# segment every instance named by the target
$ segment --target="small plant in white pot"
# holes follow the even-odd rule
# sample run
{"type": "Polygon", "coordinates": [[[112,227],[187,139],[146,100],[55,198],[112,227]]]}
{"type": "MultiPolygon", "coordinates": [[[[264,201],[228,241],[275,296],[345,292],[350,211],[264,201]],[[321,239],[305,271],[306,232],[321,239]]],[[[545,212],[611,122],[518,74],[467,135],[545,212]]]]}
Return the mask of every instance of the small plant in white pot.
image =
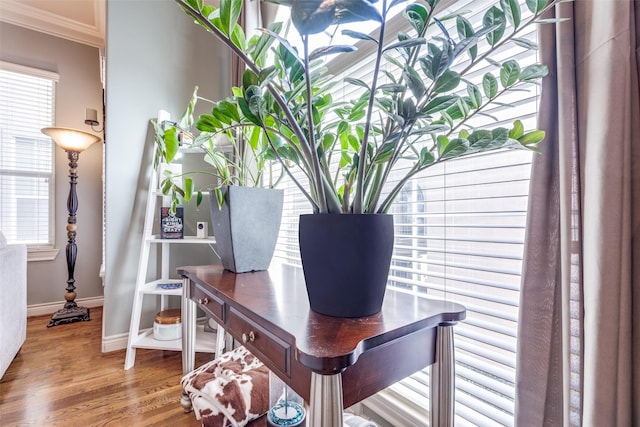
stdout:
{"type": "Polygon", "coordinates": [[[525,28],[536,23],[555,1],[526,0],[528,12],[522,10],[517,0],[502,0],[485,11],[481,28],[474,28],[462,14],[439,18],[438,0],[410,3],[404,1],[344,0],[271,1],[291,7],[291,18],[304,43],[300,53],[281,34],[284,25],[276,22],[247,41],[238,22],[243,0],[221,0],[219,8],[205,4],[200,0],[176,0],[187,14],[231,49],[246,65],[242,89],[235,88],[232,97],[224,101],[224,108],[209,116],[209,132],[222,132],[239,127],[251,132],[258,132],[265,138],[273,154],[311,204],[314,214],[300,216],[300,248],[311,309],[328,315],[354,317],[375,314],[381,309],[393,245],[393,218],[387,212],[407,180],[429,168],[448,160],[487,151],[507,148],[536,151],[545,134],[538,130],[525,130],[518,119],[509,126],[473,128],[469,119],[484,113],[506,93],[539,80],[548,73],[543,64],[521,66],[516,59],[493,60],[494,51],[511,42],[530,50],[536,45],[519,37],[525,28]],[[375,48],[375,64],[371,79],[365,81],[347,77],[343,83],[364,89],[352,99],[334,100],[330,89],[336,83],[323,66],[327,54],[349,55],[352,46],[325,46],[310,51],[310,38],[334,24],[345,24],[343,34],[375,48]],[[411,33],[398,32],[391,41],[385,29],[391,9],[402,7],[411,33]],[[348,28],[348,22],[370,20],[380,26],[376,32],[368,35],[348,28]],[[483,75],[481,83],[473,84],[468,77],[483,62],[494,67],[483,75]],[[444,19],[455,20],[455,34],[444,26],[444,19]],[[401,179],[391,182],[391,174],[402,171],[401,179]],[[296,179],[295,170],[301,170],[303,179],[296,179]]]}
{"type": "MultiPolygon", "coordinates": [[[[216,241],[217,252],[225,269],[239,273],[267,269],[272,259],[281,221],[284,191],[264,186],[263,176],[270,157],[268,144],[256,133],[245,135],[240,128],[233,132],[229,129],[225,133],[228,138],[221,138],[218,134],[202,131],[193,139],[192,128],[207,127],[200,123],[206,116],[194,123],[193,112],[198,100],[212,102],[198,96],[197,86],[184,114],[178,122],[158,124],[156,120],[152,120],[155,130],[156,153],[155,166],[172,163],[180,148],[196,149],[204,153],[204,160],[212,166],[211,170],[175,173],[169,168],[165,169],[161,182],[163,194],[171,196],[171,208],[191,202],[194,197],[198,206],[202,203],[205,191],[209,193],[212,226],[216,241]],[[211,175],[212,184],[206,189],[194,188],[194,174],[211,175]],[[217,146],[220,140],[229,141],[223,148],[217,146]],[[240,139],[246,143],[239,144],[240,139]]],[[[218,103],[211,111],[221,108],[222,103],[218,103]]]]}

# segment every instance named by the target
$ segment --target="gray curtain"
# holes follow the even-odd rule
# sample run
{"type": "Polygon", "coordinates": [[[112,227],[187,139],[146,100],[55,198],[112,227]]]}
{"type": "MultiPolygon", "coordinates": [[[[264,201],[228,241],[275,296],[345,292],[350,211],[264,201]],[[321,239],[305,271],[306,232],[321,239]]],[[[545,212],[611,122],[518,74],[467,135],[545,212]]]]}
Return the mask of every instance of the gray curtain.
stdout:
{"type": "Polygon", "coordinates": [[[541,60],[550,66],[550,76],[543,82],[539,120],[540,127],[548,132],[541,146],[543,154],[535,157],[533,165],[522,285],[516,377],[516,421],[518,426],[640,426],[640,91],[638,83],[638,38],[636,23],[640,22],[639,3],[631,0],[577,0],[556,6],[556,16],[571,19],[563,23],[541,26],[540,41],[541,60]]]}

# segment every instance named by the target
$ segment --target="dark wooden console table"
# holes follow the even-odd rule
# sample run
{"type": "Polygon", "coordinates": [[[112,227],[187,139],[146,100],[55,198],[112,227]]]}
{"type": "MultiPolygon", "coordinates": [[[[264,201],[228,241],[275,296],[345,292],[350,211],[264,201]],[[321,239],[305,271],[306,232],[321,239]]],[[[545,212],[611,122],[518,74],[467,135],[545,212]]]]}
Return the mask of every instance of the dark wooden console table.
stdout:
{"type": "Polygon", "coordinates": [[[431,426],[453,425],[454,380],[453,325],[466,316],[464,306],[454,303],[417,297],[387,289],[382,312],[376,315],[358,319],[335,318],[310,311],[302,269],[274,262],[268,271],[237,274],[225,271],[219,266],[178,267],[178,273],[184,277],[183,320],[183,371],[188,372],[194,369],[196,305],[200,307],[236,339],[242,341],[249,350],[309,403],[307,425],[311,427],[342,426],[343,407],[348,407],[431,364],[431,398],[430,410],[431,426]]]}

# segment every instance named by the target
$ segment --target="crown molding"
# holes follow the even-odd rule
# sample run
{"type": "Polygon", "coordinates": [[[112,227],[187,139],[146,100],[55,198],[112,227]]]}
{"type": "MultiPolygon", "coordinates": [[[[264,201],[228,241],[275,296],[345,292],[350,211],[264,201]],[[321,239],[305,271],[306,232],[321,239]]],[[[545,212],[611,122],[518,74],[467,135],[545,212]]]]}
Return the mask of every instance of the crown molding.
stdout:
{"type": "Polygon", "coordinates": [[[22,3],[16,0],[3,0],[0,4],[0,20],[8,23],[76,42],[100,48],[105,45],[105,0],[94,0],[94,25],[81,22],[22,3]]]}

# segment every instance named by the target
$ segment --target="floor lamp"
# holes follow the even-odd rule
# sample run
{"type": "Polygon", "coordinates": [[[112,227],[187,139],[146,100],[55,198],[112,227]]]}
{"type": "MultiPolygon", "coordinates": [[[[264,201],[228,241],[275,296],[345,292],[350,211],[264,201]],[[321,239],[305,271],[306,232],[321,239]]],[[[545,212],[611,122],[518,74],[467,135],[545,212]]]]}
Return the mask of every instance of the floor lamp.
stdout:
{"type": "Polygon", "coordinates": [[[69,163],[70,190],[67,201],[68,219],[66,228],[68,240],[66,247],[66,257],[68,273],[68,277],[65,298],[66,302],[63,308],[53,314],[48,327],[80,321],[90,321],[89,309],[85,307],[79,307],[75,301],[76,298],[74,272],[77,254],[76,237],[77,230],[76,219],[76,213],[78,206],[78,201],[76,192],[78,159],[80,153],[86,149],[92,144],[101,140],[98,136],[78,130],[66,128],[48,127],[40,130],[46,135],[52,138],[56,144],[67,152],[69,163]]]}

